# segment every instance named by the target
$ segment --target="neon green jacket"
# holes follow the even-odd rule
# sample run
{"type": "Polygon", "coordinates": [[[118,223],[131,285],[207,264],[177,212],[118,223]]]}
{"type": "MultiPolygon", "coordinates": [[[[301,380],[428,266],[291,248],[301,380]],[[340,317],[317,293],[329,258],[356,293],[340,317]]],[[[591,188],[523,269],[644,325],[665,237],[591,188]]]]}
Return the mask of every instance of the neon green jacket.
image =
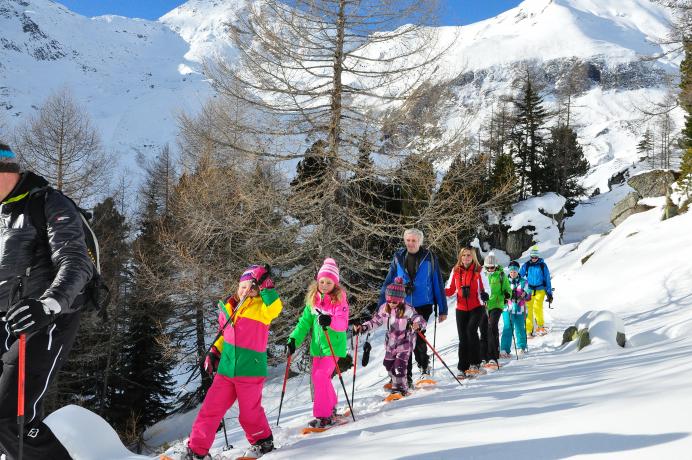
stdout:
{"type": "Polygon", "coordinates": [[[511,294],[512,291],[509,280],[509,276],[504,272],[504,268],[498,265],[493,273],[485,272],[490,286],[489,299],[487,303],[487,310],[502,309],[505,307],[505,300],[504,293],[511,294]]]}

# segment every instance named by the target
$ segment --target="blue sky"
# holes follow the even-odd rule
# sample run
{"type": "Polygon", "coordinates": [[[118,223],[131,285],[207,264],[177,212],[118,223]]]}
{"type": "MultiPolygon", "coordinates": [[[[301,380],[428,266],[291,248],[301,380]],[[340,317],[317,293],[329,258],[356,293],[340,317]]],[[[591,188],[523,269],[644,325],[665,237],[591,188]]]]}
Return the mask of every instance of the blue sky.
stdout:
{"type": "MultiPolygon", "coordinates": [[[[86,16],[93,16],[107,14],[112,14],[149,19],[155,19],[183,3],[185,0],[58,0],[73,11],[86,16]]],[[[494,16],[519,4],[520,0],[440,0],[443,7],[444,14],[440,21],[444,24],[467,24],[494,16]]]]}

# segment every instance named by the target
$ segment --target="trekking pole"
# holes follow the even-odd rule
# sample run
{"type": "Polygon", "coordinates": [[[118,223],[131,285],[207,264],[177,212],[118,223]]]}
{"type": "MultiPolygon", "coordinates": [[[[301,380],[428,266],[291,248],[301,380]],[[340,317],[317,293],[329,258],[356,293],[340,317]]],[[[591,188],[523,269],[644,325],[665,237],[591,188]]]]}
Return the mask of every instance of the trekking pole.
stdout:
{"type": "Polygon", "coordinates": [[[23,460],[23,454],[24,431],[25,393],[25,380],[26,358],[26,334],[22,333],[19,337],[19,357],[18,380],[18,398],[17,419],[19,435],[19,439],[18,460],[23,460]]]}
{"type": "MultiPolygon", "coordinates": [[[[514,344],[516,357],[517,361],[519,359],[518,356],[518,351],[516,341],[515,333],[514,329],[514,325],[512,320],[510,317],[510,326],[512,329],[512,336],[514,344]]],[[[523,323],[522,326],[525,326],[523,323]]]]}
{"type": "MultiPolygon", "coordinates": [[[[436,331],[438,319],[438,308],[436,304],[434,307],[434,328],[433,343],[433,347],[437,346],[436,345],[436,331]]],[[[432,375],[434,376],[434,368],[435,354],[433,354],[432,361],[431,369],[430,370],[432,375]]]]}
{"type": "Polygon", "coordinates": [[[279,423],[282,406],[285,394],[287,381],[290,369],[290,366],[292,355],[289,354],[287,358],[287,362],[285,372],[282,391],[280,399],[280,404],[278,412],[277,420],[276,425],[279,426],[279,423]]]}
{"type": "Polygon", "coordinates": [[[323,329],[326,338],[333,358],[335,363],[335,365],[344,393],[346,399],[354,422],[355,420],[354,412],[350,401],[348,395],[338,363],[328,332],[325,326],[323,329]]]}
{"type": "Polygon", "coordinates": [[[419,329],[417,332],[418,336],[422,338],[428,346],[438,358],[440,361],[447,369],[450,373],[454,379],[460,386],[464,387],[462,383],[458,380],[454,374],[442,358],[437,351],[429,342],[421,332],[419,329]]]}
{"type": "Polygon", "coordinates": [[[229,444],[228,440],[226,427],[225,422],[225,418],[226,417],[222,418],[221,423],[223,429],[226,447],[225,451],[226,450],[229,450],[233,448],[233,446],[229,444]]]}
{"type": "Polygon", "coordinates": [[[357,369],[357,361],[358,347],[359,337],[360,333],[356,335],[354,352],[353,367],[353,378],[352,385],[351,400],[354,404],[355,401],[354,398],[354,394],[357,369]]]}

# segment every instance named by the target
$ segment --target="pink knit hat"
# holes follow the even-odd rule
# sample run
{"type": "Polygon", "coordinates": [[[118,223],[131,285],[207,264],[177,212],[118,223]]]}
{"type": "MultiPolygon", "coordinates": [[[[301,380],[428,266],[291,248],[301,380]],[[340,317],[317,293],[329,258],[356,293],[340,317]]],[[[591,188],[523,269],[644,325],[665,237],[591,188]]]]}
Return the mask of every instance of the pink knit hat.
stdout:
{"type": "Polygon", "coordinates": [[[318,272],[317,277],[318,280],[324,277],[331,279],[335,284],[339,285],[339,269],[336,262],[333,258],[326,258],[322,266],[318,272]]]}

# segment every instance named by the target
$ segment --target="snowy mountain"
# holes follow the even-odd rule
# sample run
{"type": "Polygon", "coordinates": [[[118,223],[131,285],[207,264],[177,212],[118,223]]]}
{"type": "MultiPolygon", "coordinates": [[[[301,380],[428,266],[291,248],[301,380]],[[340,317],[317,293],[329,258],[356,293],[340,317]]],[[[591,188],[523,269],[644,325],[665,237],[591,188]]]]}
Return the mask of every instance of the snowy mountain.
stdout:
{"type": "MultiPolygon", "coordinates": [[[[51,92],[68,86],[91,114],[108,147],[129,164],[135,149],[146,152],[168,142],[174,142],[177,112],[196,110],[213,92],[200,73],[203,61],[221,56],[233,58],[234,51],[226,36],[227,26],[238,18],[248,0],[191,0],[155,21],[109,16],[85,18],[50,0],[0,0],[0,16],[4,25],[0,38],[0,105],[11,125],[32,114],[51,92]]],[[[515,94],[525,68],[530,67],[547,92],[562,85],[567,71],[579,63],[586,72],[574,104],[575,116],[592,170],[586,181],[587,187],[606,189],[607,177],[637,160],[635,146],[642,129],[637,109],[665,96],[664,81],[677,72],[677,57],[665,57],[653,62],[642,62],[639,57],[663,51],[655,41],[666,35],[670,17],[663,8],[646,0],[526,0],[522,4],[493,18],[466,26],[440,28],[439,47],[452,46],[436,70],[432,79],[448,88],[443,110],[448,127],[465,126],[468,135],[474,136],[493,110],[497,97],[515,94]]],[[[674,114],[679,125],[681,113],[674,114]]]]}
{"type": "Polygon", "coordinates": [[[184,57],[189,48],[188,43],[163,23],[112,16],[104,16],[90,19],[76,14],[52,0],[0,0],[0,107],[8,124],[15,124],[32,115],[50,94],[66,87],[75,95],[75,100],[86,108],[102,135],[105,145],[120,158],[124,167],[132,164],[136,149],[146,154],[167,142],[174,142],[176,133],[176,113],[194,110],[211,95],[209,87],[198,74],[193,73],[184,57]]]}

